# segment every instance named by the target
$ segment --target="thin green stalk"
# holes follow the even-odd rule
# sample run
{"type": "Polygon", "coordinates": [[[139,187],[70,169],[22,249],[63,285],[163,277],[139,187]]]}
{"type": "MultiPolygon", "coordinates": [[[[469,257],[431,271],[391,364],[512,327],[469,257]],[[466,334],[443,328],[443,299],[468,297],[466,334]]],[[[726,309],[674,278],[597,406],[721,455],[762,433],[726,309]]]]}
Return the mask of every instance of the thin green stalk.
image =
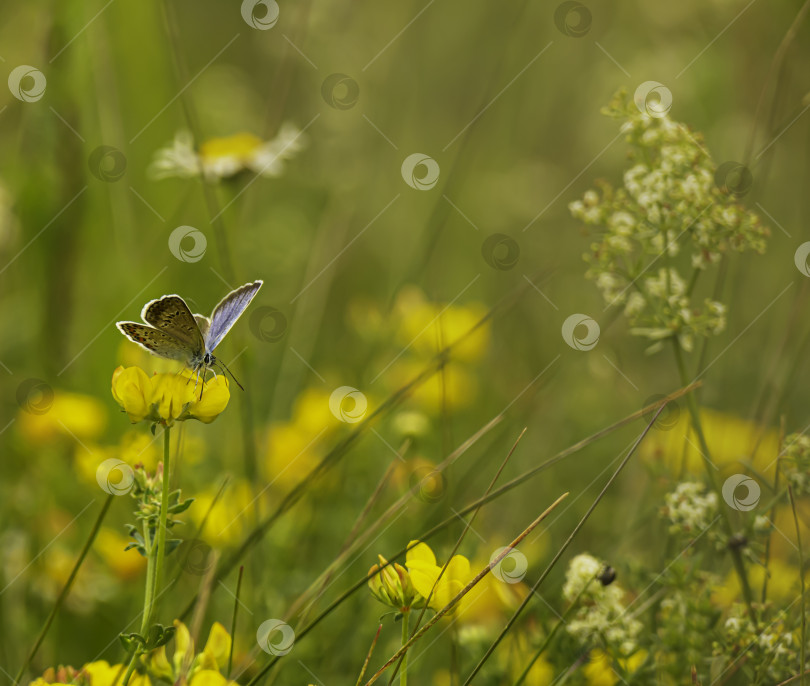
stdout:
{"type": "MultiPolygon", "coordinates": [[[[805,585],[804,572],[804,559],[800,529],[795,500],[792,488],[788,484],[788,492],[790,501],[796,530],[799,561],[799,573],[801,588],[801,616],[800,671],[805,669],[806,637],[805,585]]],[[[801,678],[801,685],[804,686],[805,682],[805,675],[802,671],[801,678]]]]}
{"type": "MultiPolygon", "coordinates": [[[[542,521],[546,519],[570,493],[566,492],[560,496],[499,554],[491,560],[489,564],[485,567],[439,611],[423,627],[410,637],[405,645],[379,668],[377,672],[367,681],[365,686],[370,686],[377,681],[384,671],[405,654],[412,646],[418,640],[442,618],[454,609],[462,598],[468,593],[508,555],[510,551],[518,546],[542,521]]],[[[262,676],[265,668],[247,685],[250,686],[262,676]]]]}
{"type": "Polygon", "coordinates": [[[14,680],[14,685],[19,684],[26,670],[41,646],[57,614],[65,600],[80,569],[93,543],[112,502],[114,496],[110,493],[104,503],[101,510],[72,570],[53,606],[50,613],[25,661],[21,666],[14,680]]]}
{"type": "MultiPolygon", "coordinates": [[[[410,610],[407,610],[402,613],[402,622],[401,645],[403,647],[407,644],[410,637],[409,630],[409,626],[410,610]]],[[[408,654],[406,651],[402,657],[400,671],[400,686],[407,686],[407,678],[408,654]]]]}
{"type": "Polygon", "coordinates": [[[524,682],[535,663],[540,657],[560,628],[565,622],[570,613],[577,607],[580,599],[595,579],[595,577],[588,581],[579,592],[548,634],[546,636],[544,640],[513,686],[521,686],[524,682]]]}
{"type": "MultiPolygon", "coordinates": [[[[428,541],[438,533],[459,521],[458,516],[462,517],[526,482],[533,477],[561,461],[619,429],[655,410],[679,398],[689,391],[700,386],[700,381],[672,393],[664,398],[643,408],[604,428],[561,451],[538,465],[526,471],[484,497],[480,498],[417,537],[420,541],[428,541]]],[[[337,608],[357,591],[366,586],[373,573],[363,577],[343,592],[302,629],[296,632],[296,643],[300,644],[303,638],[312,631],[337,608]]],[[[388,562],[380,568],[394,563],[407,553],[407,545],[388,557],[388,562]]],[[[262,670],[262,675],[268,672],[282,658],[276,655],[262,670]]]]}
{"type": "Polygon", "coordinates": [[[579,532],[584,526],[611,486],[621,473],[668,403],[664,402],[639,436],[634,442],[627,454],[613,473],[580,520],[531,588],[529,592],[507,622],[504,627],[479,661],[462,686],[468,686],[510,630],[542,584],[579,532]]]}
{"type": "Polygon", "coordinates": [[[155,579],[155,589],[161,588],[162,582],[162,577],[166,548],[167,522],[168,515],[170,484],[170,427],[166,426],[163,431],[164,435],[164,448],[163,471],[162,493],[158,535],[158,542],[156,566],[155,579]]]}
{"type": "MultiPolygon", "coordinates": [[[[708,479],[718,498],[718,503],[723,501],[722,490],[713,471],[714,466],[711,460],[711,454],[704,434],[694,393],[690,392],[685,396],[687,405],[692,419],[692,423],[700,443],[703,460],[708,479]]],[[[756,626],[758,622],[753,606],[753,594],[747,576],[741,550],[734,546],[728,546],[736,573],[739,579],[744,598],[752,620],[756,626]]],[[[681,346],[677,338],[673,336],[673,346],[677,365],[683,385],[687,385],[689,381],[681,346]]],[[[726,508],[721,507],[720,511],[729,541],[734,533],[730,516],[726,508]]]]}
{"type": "MultiPolygon", "coordinates": [[[[163,431],[164,443],[164,452],[161,505],[157,541],[153,541],[153,535],[150,531],[148,523],[144,521],[144,543],[147,555],[147,567],[144,604],[140,634],[146,637],[153,616],[157,589],[161,586],[163,566],[165,554],[169,491],[170,487],[170,427],[166,426],[163,431]]],[[[136,664],[141,651],[137,648],[132,654],[125,674],[122,681],[123,686],[127,685],[135,669],[136,664]]]]}
{"type": "Polygon", "coordinates": [[[239,571],[235,595],[233,615],[231,629],[231,642],[228,659],[227,677],[230,679],[232,669],[232,665],[234,642],[234,638],[236,634],[236,627],[240,593],[242,580],[243,576],[244,566],[240,566],[239,571]]]}

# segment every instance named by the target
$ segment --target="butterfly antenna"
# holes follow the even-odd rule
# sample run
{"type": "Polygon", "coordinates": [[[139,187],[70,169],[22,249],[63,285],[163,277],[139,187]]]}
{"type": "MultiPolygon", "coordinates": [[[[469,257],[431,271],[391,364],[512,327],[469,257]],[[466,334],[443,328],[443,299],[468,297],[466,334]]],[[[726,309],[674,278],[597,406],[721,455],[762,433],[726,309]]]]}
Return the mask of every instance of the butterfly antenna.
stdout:
{"type": "Polygon", "coordinates": [[[244,388],[225,364],[219,360],[217,360],[217,364],[229,374],[233,379],[239,388],[243,391],[245,390],[244,388]]]}

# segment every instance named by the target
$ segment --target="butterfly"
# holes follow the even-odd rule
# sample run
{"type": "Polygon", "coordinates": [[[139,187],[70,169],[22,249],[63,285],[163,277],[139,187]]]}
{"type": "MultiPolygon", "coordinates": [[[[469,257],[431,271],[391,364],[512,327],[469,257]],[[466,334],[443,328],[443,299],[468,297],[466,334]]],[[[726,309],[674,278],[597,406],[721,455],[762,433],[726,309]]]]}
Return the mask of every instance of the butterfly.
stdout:
{"type": "Polygon", "coordinates": [[[197,383],[202,373],[203,381],[209,368],[212,372],[215,365],[227,371],[242,390],[242,386],[226,366],[214,356],[213,352],[251,302],[264,282],[258,280],[246,284],[232,291],[217,304],[209,318],[199,314],[192,314],[186,302],[179,295],[167,295],[146,304],[140,314],[145,324],[133,322],[117,322],[116,326],[127,338],[159,357],[180,361],[197,373],[197,383]]]}

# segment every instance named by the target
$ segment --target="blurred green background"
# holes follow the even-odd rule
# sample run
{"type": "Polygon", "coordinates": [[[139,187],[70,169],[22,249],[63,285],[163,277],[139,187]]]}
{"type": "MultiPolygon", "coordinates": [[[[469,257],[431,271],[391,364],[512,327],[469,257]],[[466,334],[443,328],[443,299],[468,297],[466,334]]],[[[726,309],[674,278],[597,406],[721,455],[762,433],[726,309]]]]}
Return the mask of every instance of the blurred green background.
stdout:
{"type": "MultiPolygon", "coordinates": [[[[432,355],[504,298],[519,293],[425,391],[386,416],[272,528],[246,559],[237,652],[248,655],[259,622],[281,616],[337,554],[357,515],[392,461],[396,466],[372,518],[408,489],[413,480],[504,409],[503,420],[450,469],[438,498],[416,499],[345,566],[312,611],[319,611],[374,564],[482,494],[522,427],[529,429],[502,477],[504,481],[680,386],[669,356],[644,356],[645,341],[634,338],[584,277],[588,238],[566,208],[601,176],[618,183],[627,155],[615,123],[598,112],[617,89],[655,79],[672,90],[672,117],[702,132],[715,161],[749,161],[755,184],[744,200],[773,230],[767,254],[736,256],[724,266],[720,299],[729,305],[728,327],[705,351],[702,403],[727,414],[801,432],[807,418],[807,279],[793,265],[793,253],[807,236],[807,30],[803,25],[777,73],[768,75],[773,57],[801,4],[735,1],[648,3],[585,2],[590,16],[581,36],[555,18],[556,3],[370,3],[302,2],[281,4],[277,24],[265,31],[249,26],[236,3],[175,1],[161,3],[5,2],[0,10],[0,72],[31,64],[48,79],[42,99],[27,103],[0,89],[0,446],[1,678],[10,681],[37,634],[104,498],[92,475],[105,456],[148,457],[160,444],[125,452],[125,441],[152,440],[144,424],[131,427],[109,393],[112,370],[121,363],[165,369],[124,340],[113,323],[137,318],[143,303],[167,293],[180,293],[196,311],[206,312],[235,285],[263,278],[264,288],[218,352],[245,386],[214,425],[185,424],[175,479],[199,509],[229,475],[220,522],[239,524],[205,540],[226,556],[354,425],[337,422],[328,410],[329,394],[342,385],[362,390],[372,410],[428,364],[432,355]],[[205,188],[199,178],[152,179],[147,171],[157,152],[191,125],[198,142],[245,132],[271,140],[286,121],[304,130],[305,145],[274,179],[246,172],[205,188]],[[590,353],[571,349],[560,335],[563,320],[572,313],[586,313],[602,324],[600,343],[590,353]],[[414,152],[433,157],[440,169],[437,185],[424,192],[405,184],[400,165],[414,152]],[[203,232],[208,246],[199,262],[182,262],[168,250],[169,234],[183,224],[203,232]],[[505,269],[491,266],[486,240],[494,233],[511,237],[520,257],[505,269]],[[327,76],[338,73],[353,79],[358,93],[338,89],[339,108],[325,98],[327,76]],[[114,147],[115,179],[103,180],[93,154],[101,145],[114,147]],[[406,439],[406,423],[418,423],[402,462],[394,455],[406,439]],[[46,412],[32,415],[30,393],[44,393],[46,412]],[[759,124],[751,143],[758,103],[764,91],[759,124]]],[[[142,571],[114,537],[130,517],[129,498],[119,498],[104,523],[111,539],[98,543],[31,670],[36,675],[49,665],[124,659],[116,635],[141,606],[142,571]]],[[[645,426],[640,419],[484,508],[459,551],[482,565],[563,491],[572,492],[564,510],[524,550],[534,580],[607,479],[607,467],[645,426]]],[[[639,564],[658,565],[661,525],[654,517],[671,476],[656,463],[634,461],[571,548],[605,558],[622,573],[639,564]]],[[[362,589],[314,631],[281,666],[281,683],[355,679],[383,608],[362,589]]],[[[231,625],[233,572],[215,586],[205,619],[231,625]]],[[[186,607],[201,578],[191,573],[158,610],[166,623],[186,607]]],[[[559,605],[560,565],[529,612],[544,619],[559,605]]],[[[463,527],[461,520],[430,542],[443,560],[463,527]]],[[[425,678],[446,658],[445,635],[422,660],[425,678]]],[[[396,648],[399,628],[385,626],[378,658],[396,648]]]]}

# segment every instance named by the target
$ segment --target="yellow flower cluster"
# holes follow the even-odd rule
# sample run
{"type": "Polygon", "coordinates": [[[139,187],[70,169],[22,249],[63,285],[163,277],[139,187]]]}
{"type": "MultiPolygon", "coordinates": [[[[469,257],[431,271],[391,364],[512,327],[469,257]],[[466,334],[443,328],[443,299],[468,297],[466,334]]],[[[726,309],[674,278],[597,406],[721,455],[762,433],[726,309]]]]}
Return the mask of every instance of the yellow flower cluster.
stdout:
{"type": "Polygon", "coordinates": [[[237,683],[228,679],[220,673],[226,668],[231,647],[232,638],[219,622],[215,622],[211,627],[207,641],[202,651],[195,654],[195,645],[185,624],[178,620],[174,620],[176,631],[174,636],[175,646],[171,661],[167,657],[165,646],[160,647],[151,653],[145,660],[149,672],[159,679],[172,683],[183,683],[189,686],[224,686],[237,683]]]}
{"type": "Polygon", "coordinates": [[[227,379],[222,375],[207,381],[200,380],[198,385],[193,374],[188,369],[176,374],[168,373],[148,375],[139,367],[117,367],[112,376],[112,395],[134,423],[146,420],[167,425],[188,419],[195,419],[210,424],[227,406],[230,396],[227,379]]]}
{"type": "MultiPolygon", "coordinates": [[[[66,684],[72,684],[76,686],[111,686],[115,683],[121,683],[121,679],[126,669],[126,665],[121,664],[111,665],[106,661],[96,661],[84,665],[81,669],[77,670],[71,667],[48,668],[42,676],[30,682],[30,686],[56,686],[66,684]]],[[[129,681],[129,686],[151,686],[151,682],[148,676],[135,673],[129,681]]]]}
{"type": "Polygon", "coordinates": [[[425,600],[430,596],[429,607],[437,611],[443,608],[461,591],[471,578],[469,561],[465,556],[455,555],[449,562],[443,574],[439,577],[442,567],[437,564],[435,556],[429,545],[414,539],[409,544],[404,567],[396,563],[386,566],[387,562],[380,554],[380,564],[372,566],[368,574],[374,574],[367,583],[373,595],[381,602],[403,612],[408,612],[411,608],[424,606],[425,600]]]}

